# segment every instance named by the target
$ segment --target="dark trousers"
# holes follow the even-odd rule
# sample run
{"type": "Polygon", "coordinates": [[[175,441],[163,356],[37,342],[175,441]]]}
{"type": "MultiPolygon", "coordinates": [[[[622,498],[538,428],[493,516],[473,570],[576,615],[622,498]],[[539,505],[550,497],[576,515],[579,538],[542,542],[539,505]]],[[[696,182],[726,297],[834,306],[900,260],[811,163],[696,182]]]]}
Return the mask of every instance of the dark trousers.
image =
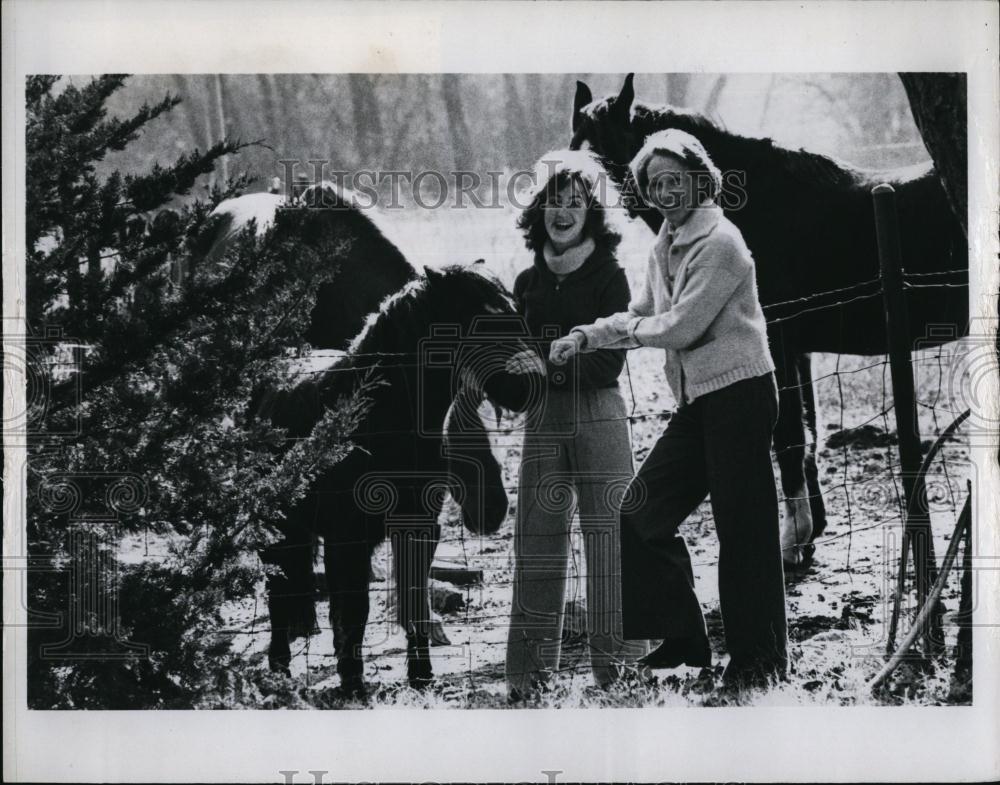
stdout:
{"type": "Polygon", "coordinates": [[[779,512],[770,452],[772,432],[777,418],[777,391],[773,373],[733,383],[679,408],[639,470],[626,497],[621,513],[622,545],[623,634],[626,639],[706,638],[705,622],[694,589],[692,564],[678,527],[709,494],[720,547],[718,569],[721,611],[732,669],[786,670],[786,628],[783,569],[779,541],[779,512]]]}

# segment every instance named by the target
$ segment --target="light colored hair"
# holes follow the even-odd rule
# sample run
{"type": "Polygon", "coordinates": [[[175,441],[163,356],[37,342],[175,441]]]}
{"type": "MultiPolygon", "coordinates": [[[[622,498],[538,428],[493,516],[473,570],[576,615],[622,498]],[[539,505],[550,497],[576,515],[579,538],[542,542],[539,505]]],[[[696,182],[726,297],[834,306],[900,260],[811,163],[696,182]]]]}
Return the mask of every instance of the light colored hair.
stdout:
{"type": "Polygon", "coordinates": [[[720,193],[722,185],[721,173],[708,154],[701,142],[691,134],[678,129],[668,129],[651,134],[647,137],[642,147],[629,164],[633,176],[642,196],[647,197],[648,181],[647,168],[654,155],[670,156],[679,159],[692,171],[708,173],[711,180],[711,187],[708,196],[711,201],[715,201],[720,193]]]}

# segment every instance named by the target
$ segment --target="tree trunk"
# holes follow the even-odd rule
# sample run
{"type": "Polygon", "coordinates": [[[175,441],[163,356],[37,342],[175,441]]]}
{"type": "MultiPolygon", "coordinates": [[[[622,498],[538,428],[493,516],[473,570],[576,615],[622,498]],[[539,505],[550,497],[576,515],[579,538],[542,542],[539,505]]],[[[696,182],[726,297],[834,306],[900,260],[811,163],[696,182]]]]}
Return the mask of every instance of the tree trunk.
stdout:
{"type": "Polygon", "coordinates": [[[191,141],[191,147],[206,150],[210,148],[213,142],[208,114],[205,109],[196,98],[194,81],[185,75],[172,75],[174,91],[183,100],[177,109],[183,113],[188,125],[191,141]],[[204,122],[199,122],[198,117],[203,118],[204,122]]]}
{"type": "MultiPolygon", "coordinates": [[[[215,98],[217,121],[219,126],[217,138],[221,140],[227,138],[227,120],[225,90],[223,83],[223,76],[217,73],[214,78],[215,98]]],[[[221,176],[223,187],[227,186],[229,178],[228,156],[223,156],[220,158],[221,170],[221,176]]]]}
{"type": "Polygon", "coordinates": [[[966,75],[959,73],[899,73],[907,95],[915,122],[931,157],[952,207],[963,229],[967,233],[968,190],[967,185],[967,92],[966,75]]]}
{"type": "Polygon", "coordinates": [[[673,73],[668,76],[667,87],[667,103],[673,106],[680,107],[687,107],[691,78],[691,74],[681,73],[673,73]]]}
{"type": "Polygon", "coordinates": [[[715,81],[705,101],[702,111],[706,116],[712,117],[716,110],[723,90],[727,82],[727,75],[721,74],[715,81]]]}
{"type": "Polygon", "coordinates": [[[350,75],[348,81],[352,107],[352,116],[357,142],[358,163],[362,167],[375,167],[376,163],[375,158],[381,146],[383,137],[380,111],[374,95],[374,85],[370,77],[365,74],[350,75]]]}
{"type": "MultiPolygon", "coordinates": [[[[525,140],[528,145],[529,153],[529,161],[543,154],[545,149],[543,140],[544,136],[543,127],[532,114],[530,104],[524,110],[529,122],[525,126],[525,140]]],[[[524,95],[525,102],[534,101],[539,102],[539,107],[549,107],[555,105],[550,101],[545,99],[547,82],[542,74],[525,74],[524,81],[525,88],[524,95]]],[[[556,118],[565,123],[564,116],[559,112],[542,111],[541,113],[556,118]]],[[[560,100],[565,95],[568,99],[573,93],[569,91],[560,94],[560,100]]]]}
{"type": "MultiPolygon", "coordinates": [[[[952,207],[966,235],[968,235],[967,82],[965,73],[899,73],[908,98],[913,116],[952,207]]],[[[956,677],[968,676],[971,690],[972,647],[971,562],[971,524],[967,533],[964,559],[965,570],[962,581],[962,604],[957,622],[959,626],[956,677]]],[[[1000,331],[994,337],[994,350],[1000,362],[1000,331]]],[[[996,305],[1000,315],[1000,296],[996,305]]],[[[1000,463],[1000,450],[996,457],[1000,463]]]]}
{"type": "Polygon", "coordinates": [[[259,93],[263,106],[263,116],[261,123],[265,140],[272,144],[276,143],[280,138],[277,131],[280,127],[280,110],[275,87],[273,74],[258,74],[256,78],[258,95],[259,93]]]}
{"type": "Polygon", "coordinates": [[[507,157],[508,163],[514,166],[520,166],[530,162],[532,155],[538,154],[533,145],[525,111],[517,88],[516,77],[512,74],[503,74],[505,116],[508,126],[517,130],[506,135],[508,144],[507,157]]]}
{"type": "Polygon", "coordinates": [[[464,114],[460,79],[457,74],[443,74],[441,84],[448,125],[452,141],[453,153],[456,169],[461,170],[471,165],[473,160],[469,129],[464,114]]]}
{"type": "Polygon", "coordinates": [[[770,106],[772,98],[774,93],[777,80],[777,75],[772,74],[769,80],[765,93],[760,115],[758,121],[758,129],[761,133],[765,126],[765,122],[770,106]]]}

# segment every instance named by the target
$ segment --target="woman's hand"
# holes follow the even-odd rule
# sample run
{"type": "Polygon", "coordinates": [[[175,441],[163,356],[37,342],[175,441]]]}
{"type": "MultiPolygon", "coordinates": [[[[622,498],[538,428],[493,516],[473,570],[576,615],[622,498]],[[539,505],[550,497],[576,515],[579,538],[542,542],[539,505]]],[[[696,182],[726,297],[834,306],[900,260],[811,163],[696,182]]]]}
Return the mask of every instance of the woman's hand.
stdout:
{"type": "Polygon", "coordinates": [[[537,373],[542,375],[546,375],[546,368],[545,364],[541,358],[534,350],[528,349],[516,353],[509,358],[506,363],[505,369],[508,373],[520,375],[522,374],[537,373]]]}
{"type": "Polygon", "coordinates": [[[556,365],[563,365],[582,350],[586,338],[581,332],[572,332],[567,336],[558,339],[552,342],[550,349],[549,361],[556,365]]]}

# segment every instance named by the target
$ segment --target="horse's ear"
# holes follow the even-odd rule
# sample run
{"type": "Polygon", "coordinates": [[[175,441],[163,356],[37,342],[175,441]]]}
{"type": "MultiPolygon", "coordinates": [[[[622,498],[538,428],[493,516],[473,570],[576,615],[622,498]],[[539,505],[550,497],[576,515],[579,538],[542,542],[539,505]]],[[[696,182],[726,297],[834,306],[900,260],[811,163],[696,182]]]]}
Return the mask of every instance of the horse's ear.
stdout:
{"type": "Polygon", "coordinates": [[[582,108],[592,102],[593,98],[590,88],[583,81],[577,81],[572,120],[572,129],[574,133],[577,130],[580,122],[582,108]]]}
{"type": "Polygon", "coordinates": [[[626,77],[621,90],[614,103],[614,110],[616,114],[628,121],[629,120],[631,107],[634,100],[633,73],[629,73],[626,77]]]}
{"type": "Polygon", "coordinates": [[[443,274],[439,271],[435,269],[428,266],[424,266],[424,272],[427,279],[431,281],[443,278],[443,274]]]}

